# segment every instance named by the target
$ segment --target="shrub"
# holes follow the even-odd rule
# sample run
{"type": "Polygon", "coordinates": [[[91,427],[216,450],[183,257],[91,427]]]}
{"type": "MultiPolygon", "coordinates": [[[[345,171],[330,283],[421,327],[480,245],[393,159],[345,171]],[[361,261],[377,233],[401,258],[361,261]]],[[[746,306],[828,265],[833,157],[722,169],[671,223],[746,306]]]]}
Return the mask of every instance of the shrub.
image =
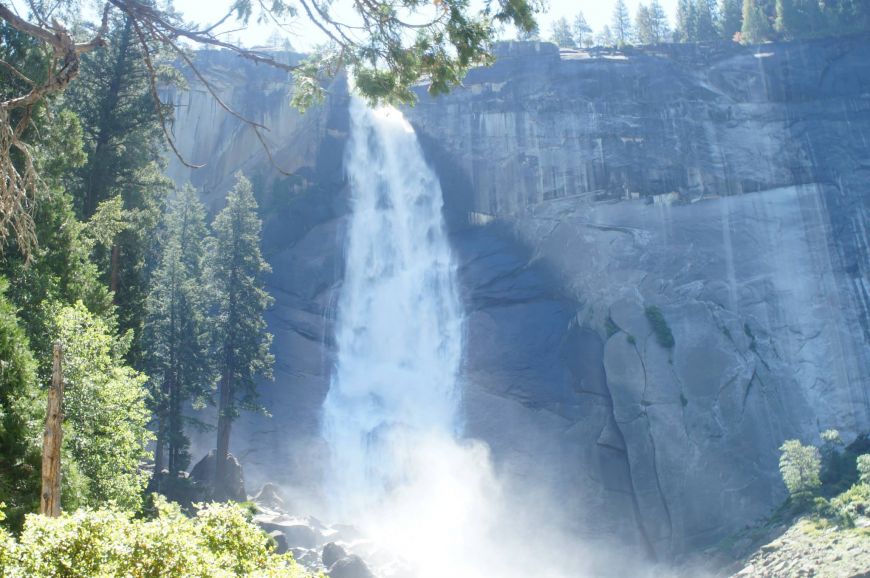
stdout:
{"type": "Polygon", "coordinates": [[[658,307],[653,305],[645,307],[645,314],[652,328],[658,344],[667,349],[673,348],[675,344],[675,340],[671,330],[661,311],[658,307]]]}
{"type": "Polygon", "coordinates": [[[780,448],[782,453],[780,459],[779,466],[782,477],[791,497],[798,502],[803,502],[812,497],[814,493],[821,485],[820,477],[821,463],[820,451],[814,446],[804,446],[797,440],[788,440],[780,448]]]}
{"type": "Polygon", "coordinates": [[[831,500],[831,506],[839,515],[851,517],[870,515],[870,485],[862,484],[855,484],[850,489],[831,500]]]}
{"type": "Polygon", "coordinates": [[[857,457],[856,462],[860,483],[865,485],[870,486],[870,454],[864,454],[857,457]]]}
{"type": "Polygon", "coordinates": [[[139,467],[150,456],[146,446],[153,437],[147,427],[150,417],[146,404],[147,392],[144,386],[146,377],[125,364],[123,357],[129,345],[128,339],[117,339],[106,322],[90,313],[79,301],[75,306],[62,307],[56,315],[54,332],[64,347],[63,367],[65,383],[64,406],[64,446],[71,458],[63,461],[65,482],[80,481],[76,484],[65,483],[64,507],[80,505],[95,506],[110,501],[123,508],[138,510],[141,506],[142,494],[149,475],[139,467]]]}
{"type": "Polygon", "coordinates": [[[7,282],[0,277],[0,500],[8,504],[9,522],[12,527],[20,528],[25,513],[38,506],[39,496],[41,449],[41,426],[44,419],[45,401],[37,387],[36,364],[29,348],[27,337],[18,322],[15,310],[5,296],[7,282]]]}
{"type": "Polygon", "coordinates": [[[234,504],[213,504],[200,508],[194,517],[185,517],[177,506],[157,497],[154,502],[159,515],[152,519],[134,519],[130,513],[111,509],[93,510],[83,509],[57,518],[29,515],[19,542],[5,534],[0,535],[0,572],[7,578],[94,578],[228,578],[238,576],[252,578],[302,578],[306,575],[289,554],[276,554],[267,535],[250,521],[246,510],[234,504]]]}

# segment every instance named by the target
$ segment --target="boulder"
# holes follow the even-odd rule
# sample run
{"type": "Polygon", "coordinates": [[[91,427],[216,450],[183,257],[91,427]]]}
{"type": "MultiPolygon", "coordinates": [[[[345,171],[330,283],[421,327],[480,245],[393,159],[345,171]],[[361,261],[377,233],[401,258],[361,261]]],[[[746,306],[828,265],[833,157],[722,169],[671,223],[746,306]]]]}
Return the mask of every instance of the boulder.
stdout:
{"type": "Polygon", "coordinates": [[[329,542],[323,549],[321,557],[321,561],[326,568],[330,568],[334,563],[343,558],[347,557],[346,550],[334,542],[329,542]]]}
{"type": "Polygon", "coordinates": [[[280,494],[279,488],[274,484],[270,483],[266,483],[254,497],[253,501],[259,505],[263,506],[270,509],[282,511],[285,510],[285,503],[280,494]]]}
{"type": "Polygon", "coordinates": [[[269,532],[269,536],[275,540],[276,546],[276,553],[281,554],[288,552],[288,544],[287,539],[282,531],[274,530],[269,532]]]}
{"type": "Polygon", "coordinates": [[[195,465],[190,473],[190,479],[211,489],[215,497],[228,499],[241,502],[247,500],[247,494],[245,488],[243,470],[237,459],[230,453],[227,458],[226,475],[219,488],[215,481],[216,451],[212,450],[195,465]]]}
{"type": "Polygon", "coordinates": [[[328,570],[328,576],[331,578],[376,578],[370,570],[363,560],[358,555],[350,555],[336,561],[328,570]]]}

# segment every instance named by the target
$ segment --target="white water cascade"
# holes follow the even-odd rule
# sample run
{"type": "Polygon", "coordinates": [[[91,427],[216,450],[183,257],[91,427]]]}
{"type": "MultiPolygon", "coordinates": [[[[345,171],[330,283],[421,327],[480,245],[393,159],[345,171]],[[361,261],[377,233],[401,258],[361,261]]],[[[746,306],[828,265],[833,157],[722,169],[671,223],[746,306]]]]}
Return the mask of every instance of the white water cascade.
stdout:
{"type": "Polygon", "coordinates": [[[442,194],[437,177],[426,163],[414,131],[398,110],[389,107],[373,110],[355,98],[351,104],[351,136],[345,159],[352,192],[352,213],[348,234],[345,278],[338,304],[337,340],[338,362],[324,406],[324,433],[331,450],[332,471],[327,484],[342,516],[356,517],[370,510],[389,493],[409,481],[413,468],[407,461],[423,440],[455,438],[459,397],[456,381],[462,354],[462,312],[457,294],[453,263],[442,216],[442,194]]]}
{"type": "Polygon", "coordinates": [[[323,433],[331,451],[331,466],[325,486],[333,518],[354,523],[374,546],[367,558],[380,578],[522,578],[533,575],[542,578],[584,577],[584,571],[564,565],[565,559],[588,559],[576,542],[568,541],[554,529],[549,517],[541,518],[543,496],[508,490],[495,474],[486,444],[459,437],[460,388],[457,382],[463,351],[463,313],[457,293],[455,270],[442,216],[442,195],[438,179],[425,161],[413,129],[398,110],[387,108],[372,110],[356,99],[351,102],[351,135],[346,154],[346,165],[352,191],[352,212],[349,225],[344,283],[338,300],[337,321],[338,361],[323,409],[323,433]]]}

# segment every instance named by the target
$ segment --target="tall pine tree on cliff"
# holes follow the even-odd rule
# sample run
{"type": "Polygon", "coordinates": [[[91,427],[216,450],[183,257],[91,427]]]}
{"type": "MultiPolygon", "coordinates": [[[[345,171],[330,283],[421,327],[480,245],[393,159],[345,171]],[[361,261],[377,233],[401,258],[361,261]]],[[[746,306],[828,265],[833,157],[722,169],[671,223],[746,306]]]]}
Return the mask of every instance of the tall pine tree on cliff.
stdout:
{"type": "Polygon", "coordinates": [[[264,287],[264,276],[272,270],[260,252],[261,225],[251,183],[239,172],[236,185],[227,197],[227,205],[215,218],[212,227],[214,238],[208,250],[209,273],[214,296],[217,302],[217,318],[212,322],[217,371],[219,375],[217,408],[218,412],[215,487],[218,498],[225,495],[224,483],[232,423],[238,418],[241,410],[262,410],[257,403],[257,378],[271,378],[271,370],[274,359],[270,352],[272,337],[267,331],[263,314],[273,301],[264,287]]]}

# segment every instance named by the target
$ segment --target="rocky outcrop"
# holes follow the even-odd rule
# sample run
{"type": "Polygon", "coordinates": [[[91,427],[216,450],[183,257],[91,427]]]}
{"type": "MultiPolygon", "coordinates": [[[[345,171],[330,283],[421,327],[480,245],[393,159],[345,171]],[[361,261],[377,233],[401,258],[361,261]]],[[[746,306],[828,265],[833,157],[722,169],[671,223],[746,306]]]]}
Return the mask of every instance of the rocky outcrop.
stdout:
{"type": "Polygon", "coordinates": [[[731,578],[778,578],[783,576],[829,578],[870,578],[870,540],[866,528],[848,529],[834,526],[820,527],[810,519],[801,519],[790,527],[783,529],[777,538],[762,546],[751,556],[743,568],[731,578]]]}
{"type": "MultiPolygon", "coordinates": [[[[502,45],[495,67],[471,71],[464,88],[406,111],[443,185],[467,316],[467,354],[463,373],[466,434],[487,441],[506,484],[557,496],[550,514],[589,539],[618,537],[664,559],[710,544],[764,515],[785,496],[777,474],[777,447],[788,437],[816,443],[820,431],[835,426],[847,439],[870,428],[870,146],[870,37],[858,37],[757,47],[680,45],[615,53],[562,52],[539,42],[502,45]]],[[[324,106],[301,118],[288,109],[285,79],[211,55],[227,103],[273,126],[274,156],[296,170],[293,177],[281,177],[235,121],[220,127],[203,95],[194,95],[174,125],[178,135],[198,130],[195,142],[181,143],[219,161],[192,177],[217,207],[236,169],[244,167],[255,180],[264,218],[264,251],[275,270],[268,287],[277,300],[269,318],[277,361],[274,381],[262,387],[272,418],[248,417],[239,424],[233,447],[253,483],[274,479],[294,505],[312,499],[324,450],[317,435],[319,411],[334,360],[333,305],[341,282],[346,194],[341,160],[347,130],[346,95],[339,83],[324,106]]]]}

